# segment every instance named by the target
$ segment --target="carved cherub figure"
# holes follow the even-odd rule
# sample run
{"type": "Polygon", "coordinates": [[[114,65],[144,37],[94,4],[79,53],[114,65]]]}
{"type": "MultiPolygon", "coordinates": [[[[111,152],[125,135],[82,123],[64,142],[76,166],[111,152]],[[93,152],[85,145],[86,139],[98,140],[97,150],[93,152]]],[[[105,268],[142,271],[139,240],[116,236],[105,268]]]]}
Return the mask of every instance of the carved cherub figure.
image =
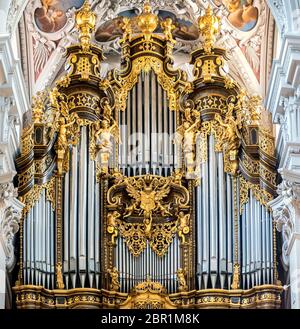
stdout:
{"type": "Polygon", "coordinates": [[[121,27],[123,31],[123,35],[122,42],[132,41],[131,40],[132,32],[131,19],[127,17],[124,17],[123,20],[123,25],[122,23],[121,27]]]}
{"type": "Polygon", "coordinates": [[[113,269],[108,269],[107,271],[110,277],[111,282],[110,285],[110,290],[114,291],[118,291],[120,287],[119,278],[119,273],[116,267],[111,268],[113,269]]]}
{"type": "Polygon", "coordinates": [[[175,40],[173,38],[172,31],[177,27],[172,23],[172,19],[168,17],[161,23],[161,26],[163,30],[165,35],[165,39],[170,42],[175,43],[175,40]]]}
{"type": "Polygon", "coordinates": [[[179,268],[176,273],[177,275],[177,280],[179,285],[178,290],[181,292],[187,291],[187,285],[185,277],[185,271],[181,268],[179,268]]]}

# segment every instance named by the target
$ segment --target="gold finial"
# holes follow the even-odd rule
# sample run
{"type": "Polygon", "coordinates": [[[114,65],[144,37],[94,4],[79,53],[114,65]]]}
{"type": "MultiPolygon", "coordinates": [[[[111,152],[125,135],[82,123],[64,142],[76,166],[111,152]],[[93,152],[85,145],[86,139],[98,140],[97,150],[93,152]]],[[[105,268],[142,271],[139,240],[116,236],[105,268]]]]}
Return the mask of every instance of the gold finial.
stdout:
{"type": "Polygon", "coordinates": [[[206,53],[211,53],[211,51],[213,47],[216,40],[216,35],[220,33],[221,23],[221,19],[213,13],[211,6],[208,6],[205,12],[205,15],[199,18],[198,22],[199,28],[199,30],[202,35],[204,39],[204,49],[206,53]]]}
{"type": "Polygon", "coordinates": [[[140,30],[144,35],[146,41],[149,41],[151,37],[151,34],[154,32],[158,25],[158,17],[154,14],[151,11],[151,7],[149,1],[145,1],[143,12],[142,14],[138,16],[138,20],[137,23],[140,30]]]}
{"type": "Polygon", "coordinates": [[[91,11],[91,7],[88,1],[89,0],[86,0],[84,4],[81,9],[77,12],[76,17],[76,25],[80,33],[80,40],[82,47],[83,51],[89,51],[90,47],[91,34],[93,30],[94,32],[96,20],[96,15],[91,11]]]}

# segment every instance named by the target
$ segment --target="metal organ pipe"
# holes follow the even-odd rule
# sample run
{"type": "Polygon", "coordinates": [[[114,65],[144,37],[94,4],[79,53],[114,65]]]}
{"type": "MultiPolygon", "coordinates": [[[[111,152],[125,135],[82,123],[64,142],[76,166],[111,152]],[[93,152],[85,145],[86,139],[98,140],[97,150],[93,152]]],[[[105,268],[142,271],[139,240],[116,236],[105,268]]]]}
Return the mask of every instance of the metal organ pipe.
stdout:
{"type": "Polygon", "coordinates": [[[227,251],[227,261],[228,283],[228,289],[230,289],[232,281],[233,265],[233,209],[232,204],[233,200],[232,195],[232,179],[230,175],[226,173],[226,184],[227,188],[226,192],[227,202],[227,251]]]}
{"type": "Polygon", "coordinates": [[[70,275],[72,283],[73,288],[77,287],[76,286],[77,262],[77,249],[76,251],[77,245],[77,176],[78,178],[77,169],[78,156],[77,145],[72,148],[71,156],[72,162],[71,161],[70,174],[71,181],[70,184],[70,241],[70,275]]]}
{"type": "Polygon", "coordinates": [[[70,240],[69,225],[69,210],[70,212],[69,205],[69,190],[70,192],[69,186],[70,174],[69,172],[65,175],[64,184],[64,267],[63,265],[64,270],[64,274],[66,285],[66,289],[68,289],[69,285],[69,244],[70,240]]]}
{"type": "Polygon", "coordinates": [[[79,183],[79,188],[80,194],[77,190],[78,198],[78,212],[79,244],[79,267],[81,283],[82,287],[84,287],[85,278],[86,274],[86,217],[87,211],[86,196],[85,192],[87,188],[87,150],[86,127],[82,127],[81,130],[80,153],[79,164],[79,177],[78,175],[79,183]]]}
{"type": "MultiPolygon", "coordinates": [[[[217,216],[216,207],[214,202],[209,202],[209,207],[210,229],[210,265],[212,288],[215,288],[215,283],[216,285],[218,267],[217,262],[218,253],[217,250],[217,236],[218,232],[217,227],[217,216]]],[[[210,135],[209,140],[209,200],[217,200],[217,190],[216,185],[217,181],[216,162],[216,155],[214,149],[214,140],[213,135],[210,135]]]]}
{"type": "Polygon", "coordinates": [[[224,289],[224,287],[226,276],[226,265],[227,267],[226,260],[226,207],[225,196],[226,198],[225,189],[225,181],[223,163],[223,158],[221,153],[217,153],[218,165],[218,191],[219,197],[218,195],[219,213],[219,268],[221,285],[221,289],[224,289]]]}

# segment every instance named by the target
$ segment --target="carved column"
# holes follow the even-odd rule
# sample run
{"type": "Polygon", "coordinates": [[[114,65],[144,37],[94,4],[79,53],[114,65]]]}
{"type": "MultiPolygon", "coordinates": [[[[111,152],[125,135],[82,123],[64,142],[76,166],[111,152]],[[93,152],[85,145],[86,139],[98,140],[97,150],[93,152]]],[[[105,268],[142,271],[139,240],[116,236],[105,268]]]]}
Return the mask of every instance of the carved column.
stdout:
{"type": "Polygon", "coordinates": [[[290,276],[290,283],[285,288],[290,289],[291,297],[291,307],[298,309],[300,308],[300,172],[284,170],[280,170],[283,180],[278,189],[279,197],[270,203],[273,210],[273,215],[278,231],[280,231],[282,235],[282,260],[284,267],[289,268],[290,276]]]}

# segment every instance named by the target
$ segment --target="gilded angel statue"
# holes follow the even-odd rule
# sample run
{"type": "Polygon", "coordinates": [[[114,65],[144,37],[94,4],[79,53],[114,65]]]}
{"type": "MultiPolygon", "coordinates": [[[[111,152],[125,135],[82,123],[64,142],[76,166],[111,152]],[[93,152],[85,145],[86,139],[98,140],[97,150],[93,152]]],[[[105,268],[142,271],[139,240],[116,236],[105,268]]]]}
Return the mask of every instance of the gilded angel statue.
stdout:
{"type": "Polygon", "coordinates": [[[178,142],[181,143],[183,142],[183,150],[187,171],[187,178],[192,178],[194,172],[195,166],[195,150],[194,146],[196,142],[196,133],[200,123],[200,118],[198,118],[192,125],[190,122],[186,121],[177,129],[175,142],[178,146],[178,142]]]}
{"type": "Polygon", "coordinates": [[[231,162],[231,172],[235,175],[238,169],[238,160],[237,160],[240,141],[242,137],[238,127],[241,123],[240,120],[235,120],[233,116],[227,116],[227,117],[224,122],[219,114],[215,115],[215,120],[224,128],[222,136],[226,150],[229,154],[229,159],[231,162]]]}
{"type": "Polygon", "coordinates": [[[120,135],[118,126],[116,122],[115,121],[111,127],[110,124],[109,120],[105,119],[100,122],[98,121],[95,125],[95,136],[96,142],[100,151],[100,164],[102,172],[106,174],[108,173],[108,169],[109,159],[113,149],[112,136],[118,142],[120,142],[120,135]]]}

